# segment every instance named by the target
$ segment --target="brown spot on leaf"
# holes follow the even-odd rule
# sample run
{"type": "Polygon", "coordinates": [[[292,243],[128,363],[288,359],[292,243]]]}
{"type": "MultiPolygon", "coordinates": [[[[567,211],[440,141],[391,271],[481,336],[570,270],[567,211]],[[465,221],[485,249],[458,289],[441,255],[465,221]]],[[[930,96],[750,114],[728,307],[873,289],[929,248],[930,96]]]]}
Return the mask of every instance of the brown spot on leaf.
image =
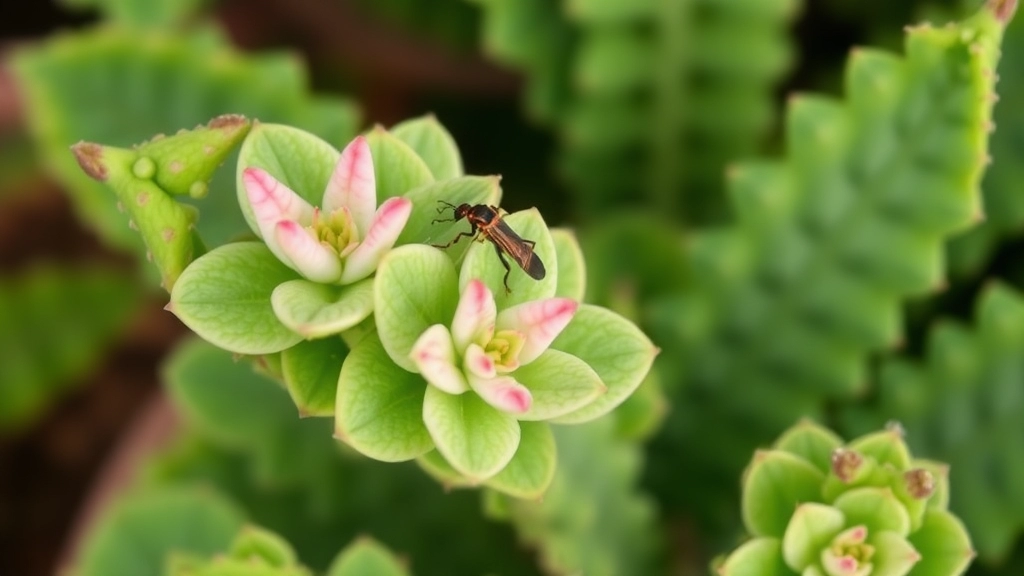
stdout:
{"type": "Polygon", "coordinates": [[[234,128],[246,124],[247,120],[245,116],[237,114],[225,114],[212,119],[208,124],[207,127],[211,129],[234,128]]]}
{"type": "Polygon", "coordinates": [[[162,239],[166,242],[171,242],[175,238],[176,234],[175,230],[169,227],[168,228],[164,228],[161,232],[162,239]]]}
{"type": "Polygon", "coordinates": [[[85,173],[95,180],[105,182],[108,176],[106,167],[103,163],[102,148],[99,144],[84,142],[80,142],[70,147],[78,163],[85,173]]]}

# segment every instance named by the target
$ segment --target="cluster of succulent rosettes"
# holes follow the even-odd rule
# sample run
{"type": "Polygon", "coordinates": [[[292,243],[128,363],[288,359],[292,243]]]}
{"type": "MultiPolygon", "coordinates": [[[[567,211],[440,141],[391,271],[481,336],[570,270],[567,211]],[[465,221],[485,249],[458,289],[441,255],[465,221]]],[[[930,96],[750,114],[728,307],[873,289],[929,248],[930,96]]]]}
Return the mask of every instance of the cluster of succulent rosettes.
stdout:
{"type": "Polygon", "coordinates": [[[239,206],[257,240],[220,245],[189,264],[174,284],[168,308],[205,340],[236,354],[261,356],[265,367],[282,380],[303,415],[335,417],[336,436],[367,456],[386,461],[415,460],[450,484],[485,484],[519,497],[537,497],[547,488],[555,469],[555,444],[548,422],[574,425],[606,414],[632,395],[649,371],[657,350],[632,322],[608,310],[583,304],[585,271],[581,250],[571,232],[549,229],[536,209],[497,216],[527,241],[548,272],[539,281],[517,266],[508,272],[491,244],[467,239],[451,243],[471,225],[437,213],[462,204],[499,206],[501,194],[498,177],[463,176],[460,154],[446,131],[432,117],[404,123],[388,131],[380,127],[354,139],[341,152],[307,132],[284,126],[255,123],[240,147],[237,175],[239,206]]]}
{"type": "Polygon", "coordinates": [[[758,451],[745,473],[742,494],[744,523],[752,538],[724,559],[716,568],[720,576],[905,576],[951,576],[962,574],[975,556],[967,533],[960,521],[948,511],[948,469],[944,464],[912,458],[897,424],[847,443],[826,429],[809,422],[801,422],[782,435],[771,450],[758,451]]]}

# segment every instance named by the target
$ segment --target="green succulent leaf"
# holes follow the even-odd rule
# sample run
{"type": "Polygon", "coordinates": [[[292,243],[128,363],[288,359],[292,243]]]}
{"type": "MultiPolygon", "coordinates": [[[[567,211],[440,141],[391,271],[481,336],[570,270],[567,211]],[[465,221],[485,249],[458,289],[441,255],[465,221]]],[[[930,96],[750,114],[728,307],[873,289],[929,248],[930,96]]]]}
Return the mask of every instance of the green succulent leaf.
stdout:
{"type": "Polygon", "coordinates": [[[273,567],[282,568],[293,566],[298,563],[298,559],[292,546],[280,536],[264,529],[253,526],[245,526],[235,538],[228,552],[229,557],[241,560],[249,560],[253,562],[261,562],[273,567]]]}
{"type": "Polygon", "coordinates": [[[301,129],[285,125],[256,123],[242,144],[235,172],[237,199],[246,221],[254,234],[261,236],[243,182],[243,173],[247,168],[254,167],[262,169],[314,206],[321,206],[324,193],[340,154],[334,147],[314,134],[301,129]]]}
{"type": "Polygon", "coordinates": [[[557,285],[555,295],[583,302],[586,292],[586,277],[587,273],[582,250],[573,232],[568,229],[556,229],[550,231],[555,248],[557,263],[557,285]]]}
{"type": "Polygon", "coordinates": [[[809,420],[805,420],[788,429],[776,442],[773,448],[794,454],[813,464],[823,473],[827,475],[830,471],[832,455],[835,450],[843,446],[843,441],[832,431],[809,420]]]}
{"type": "Polygon", "coordinates": [[[271,300],[272,294],[279,285],[297,278],[297,274],[278,260],[261,242],[243,242],[224,245],[195,260],[182,274],[172,291],[168,309],[196,333],[217,346],[239,354],[264,354],[278,352],[296,344],[302,340],[302,336],[286,327],[275,315],[271,300]]]}
{"type": "MultiPolygon", "coordinates": [[[[457,206],[463,203],[472,205],[481,204],[496,205],[500,202],[501,190],[498,177],[466,176],[427,184],[409,191],[405,195],[413,204],[414,209],[395,245],[414,243],[428,243],[442,246],[453,240],[458,232],[468,232],[470,228],[468,222],[440,221],[453,219],[452,209],[441,202],[457,206]]],[[[444,249],[455,262],[459,259],[471,243],[472,238],[462,238],[459,242],[444,249]]]]}
{"type": "Polygon", "coordinates": [[[457,145],[453,137],[433,115],[429,115],[399,123],[390,129],[390,133],[408,145],[424,162],[430,170],[435,180],[442,181],[459,177],[464,174],[461,156],[457,145]]]}
{"type": "Polygon", "coordinates": [[[944,510],[931,509],[926,513],[922,527],[909,536],[909,542],[921,557],[920,561],[914,568],[914,574],[928,575],[955,575],[962,574],[970,564],[975,555],[968,532],[960,521],[952,514],[944,510]]]}
{"type": "Polygon", "coordinates": [[[873,568],[872,575],[877,574],[883,576],[903,576],[908,574],[917,573],[917,564],[922,558],[920,554],[907,540],[905,536],[894,532],[882,531],[870,535],[871,541],[875,548],[875,555],[872,559],[873,568]]]}
{"type": "Polygon", "coordinates": [[[515,418],[488,405],[478,395],[471,393],[453,395],[445,393],[433,386],[428,386],[423,403],[422,418],[438,450],[453,467],[469,479],[479,482],[492,477],[510,463],[520,443],[521,432],[520,425],[515,418]]]}
{"type": "MultiPolygon", "coordinates": [[[[786,564],[783,557],[782,546],[779,540],[774,538],[755,538],[745,543],[730,555],[718,569],[718,575],[723,576],[790,576],[795,574],[786,564]]],[[[819,576],[806,571],[803,576],[819,576]]]]}
{"type": "Polygon", "coordinates": [[[898,427],[887,430],[876,432],[854,440],[849,443],[848,447],[874,459],[879,464],[884,465],[888,464],[897,470],[906,470],[910,467],[911,461],[909,450],[898,427]]]}
{"type": "MultiPolygon", "coordinates": [[[[314,456],[325,444],[333,449],[335,443],[330,440],[330,423],[321,419],[300,419],[286,392],[279,383],[260,372],[250,363],[240,362],[231,354],[198,339],[191,339],[175,350],[163,369],[163,377],[171,397],[193,430],[199,430],[204,437],[251,457],[251,472],[256,482],[281,487],[303,483],[305,478],[324,474],[325,459],[314,456]]],[[[310,499],[321,505],[337,488],[327,483],[308,488],[310,499]]]]}
{"type": "Polygon", "coordinates": [[[370,334],[358,343],[349,354],[342,367],[337,389],[335,417],[335,436],[363,454],[375,459],[390,462],[412,460],[435,447],[424,421],[425,401],[424,393],[432,388],[419,375],[408,372],[392,362],[377,336],[370,334]]]}
{"type": "Polygon", "coordinates": [[[486,481],[486,486],[517,498],[533,500],[537,500],[541,498],[550,485],[555,475],[557,459],[555,438],[550,426],[543,422],[520,422],[521,436],[515,454],[506,466],[498,473],[486,481]]]}
{"type": "Polygon", "coordinates": [[[650,370],[657,350],[646,336],[633,324],[621,316],[603,308],[584,304],[579,307],[573,319],[552,344],[552,348],[577,357],[593,369],[607,388],[606,392],[584,407],[553,420],[559,423],[578,423],[592,420],[609,412],[621,403],[636,390],[650,370]]]}
{"type": "MultiPolygon", "coordinates": [[[[488,503],[490,513],[512,523],[524,544],[537,549],[541,565],[549,572],[563,574],[656,574],[661,544],[654,502],[637,488],[644,458],[638,444],[617,438],[612,419],[603,419],[577,426],[553,426],[558,456],[558,466],[551,484],[541,499],[535,501],[509,498],[491,491],[488,503]]],[[[543,423],[522,423],[525,438],[529,426],[548,426],[543,423]]]]}
{"type": "Polygon", "coordinates": [[[578,410],[591,403],[605,392],[606,388],[597,373],[582,360],[564,352],[550,349],[542,353],[536,360],[512,372],[511,376],[530,391],[532,398],[531,408],[525,413],[516,416],[519,420],[534,421],[551,420],[578,410]]]}
{"type": "Polygon", "coordinates": [[[378,203],[395,196],[401,196],[414,189],[436,181],[431,170],[422,158],[405,142],[378,125],[366,135],[374,163],[378,203]]]}
{"type": "Polygon", "coordinates": [[[847,526],[862,525],[867,527],[869,533],[873,533],[885,531],[892,532],[904,537],[910,532],[910,518],[906,509],[890,490],[886,488],[866,487],[851,490],[839,496],[832,505],[846,516],[847,526]]]}
{"type": "Polygon", "coordinates": [[[272,291],[271,300],[273,310],[279,320],[290,329],[308,339],[319,338],[340,333],[355,326],[370,316],[373,312],[374,280],[369,278],[349,285],[341,286],[321,284],[302,279],[290,280],[279,285],[272,291]]]}
{"type": "Polygon", "coordinates": [[[302,342],[281,352],[282,379],[301,416],[325,417],[334,415],[336,397],[341,368],[349,350],[340,338],[335,337],[302,342]]]}
{"type": "Polygon", "coordinates": [[[481,279],[493,294],[498,310],[502,310],[521,303],[553,297],[557,287],[557,263],[554,243],[547,227],[538,211],[533,209],[503,216],[501,220],[523,239],[535,242],[533,253],[545,264],[546,274],[540,281],[530,277],[510,256],[503,254],[499,257],[496,253],[498,247],[491,242],[474,243],[467,251],[460,271],[459,286],[461,291],[472,279],[481,279]],[[504,279],[506,272],[503,260],[509,267],[507,293],[504,279]]]}
{"type": "Polygon", "coordinates": [[[456,270],[451,260],[442,252],[432,247],[420,245],[408,245],[391,250],[379,264],[374,283],[374,316],[380,339],[392,362],[409,371],[416,371],[415,365],[409,357],[414,344],[427,328],[436,324],[450,325],[458,299],[458,283],[456,270]]]}
{"type": "MultiPolygon", "coordinates": [[[[304,72],[297,59],[285,54],[245,55],[233,49],[227,40],[211,28],[172,32],[124,26],[106,27],[59,36],[18,52],[13,60],[15,76],[23,93],[27,120],[45,162],[71,196],[77,211],[110,244],[144,254],[143,242],[126,225],[106,187],[86,176],[67,148],[82,140],[126,147],[161,133],[171,134],[228,112],[268,122],[282,122],[308,129],[332,142],[345,142],[354,135],[357,115],[353,106],[340,99],[310,97],[304,72]]],[[[221,170],[209,184],[209,195],[200,202],[202,217],[195,223],[197,232],[208,246],[217,246],[248,231],[238,209],[234,173],[221,170]]],[[[149,2],[145,4],[147,15],[158,15],[149,2]]],[[[188,3],[175,3],[180,9],[188,3]]]]}
{"type": "Polygon", "coordinates": [[[820,501],[821,484],[826,476],[806,460],[787,452],[771,450],[757,452],[744,478],[742,495],[743,519],[748,531],[755,536],[767,536],[782,538],[796,505],[801,503],[820,501]]]}
{"type": "Polygon", "coordinates": [[[833,507],[816,503],[806,503],[798,506],[789,522],[782,539],[782,549],[786,564],[800,572],[819,562],[821,550],[827,547],[835,536],[848,526],[844,513],[833,507]]]}
{"type": "Polygon", "coordinates": [[[400,561],[387,548],[370,538],[363,537],[348,545],[335,560],[328,571],[326,576],[408,576],[409,573],[400,561]]]}
{"type": "Polygon", "coordinates": [[[0,349],[4,350],[0,370],[0,434],[15,431],[33,423],[47,407],[92,370],[126,327],[140,304],[142,289],[131,276],[117,271],[98,268],[83,270],[47,265],[4,277],[0,282],[0,349]]]}
{"type": "Polygon", "coordinates": [[[417,458],[417,462],[424,471],[443,484],[446,488],[467,487],[475,486],[479,483],[469,479],[460,473],[435,449],[417,458]]]}
{"type": "Polygon", "coordinates": [[[244,521],[244,514],[227,500],[207,490],[179,487],[156,489],[132,494],[117,501],[89,533],[77,562],[76,573],[85,576],[163,576],[166,551],[199,555],[211,555],[228,547],[234,534],[240,529],[244,521]]]}

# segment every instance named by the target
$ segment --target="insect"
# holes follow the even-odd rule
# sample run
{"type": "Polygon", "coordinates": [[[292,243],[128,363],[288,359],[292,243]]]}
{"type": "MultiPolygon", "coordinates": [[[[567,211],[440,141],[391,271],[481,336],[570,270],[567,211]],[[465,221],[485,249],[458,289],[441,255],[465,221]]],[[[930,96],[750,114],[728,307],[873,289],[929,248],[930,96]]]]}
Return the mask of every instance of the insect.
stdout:
{"type": "Polygon", "coordinates": [[[486,238],[494,245],[497,254],[506,271],[503,279],[506,293],[511,293],[508,280],[511,269],[505,255],[509,256],[531,277],[537,280],[543,279],[547,273],[540,258],[534,251],[535,242],[521,238],[502,218],[499,208],[483,204],[473,205],[464,203],[457,206],[440,200],[443,206],[437,209],[439,214],[447,209],[453,210],[453,218],[445,219],[436,219],[432,222],[457,222],[465,218],[470,224],[471,228],[470,232],[460,232],[449,244],[433,246],[443,249],[455,244],[463,237],[475,237],[479,242],[486,238]]]}

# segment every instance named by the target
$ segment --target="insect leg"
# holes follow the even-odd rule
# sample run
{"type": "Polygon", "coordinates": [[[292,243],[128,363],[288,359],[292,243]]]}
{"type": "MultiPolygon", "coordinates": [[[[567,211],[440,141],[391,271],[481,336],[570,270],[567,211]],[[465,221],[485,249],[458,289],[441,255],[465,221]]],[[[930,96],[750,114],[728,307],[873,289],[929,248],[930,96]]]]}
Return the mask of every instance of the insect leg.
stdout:
{"type": "Polygon", "coordinates": [[[494,243],[495,250],[500,260],[506,271],[504,275],[503,282],[505,288],[506,294],[509,294],[511,291],[508,285],[508,280],[511,270],[511,268],[500,246],[496,243],[494,243]]]}
{"type": "Polygon", "coordinates": [[[456,243],[463,237],[472,237],[476,235],[478,231],[477,225],[470,220],[471,230],[468,232],[460,232],[453,240],[448,243],[444,245],[431,245],[437,248],[445,249],[456,243]]]}

